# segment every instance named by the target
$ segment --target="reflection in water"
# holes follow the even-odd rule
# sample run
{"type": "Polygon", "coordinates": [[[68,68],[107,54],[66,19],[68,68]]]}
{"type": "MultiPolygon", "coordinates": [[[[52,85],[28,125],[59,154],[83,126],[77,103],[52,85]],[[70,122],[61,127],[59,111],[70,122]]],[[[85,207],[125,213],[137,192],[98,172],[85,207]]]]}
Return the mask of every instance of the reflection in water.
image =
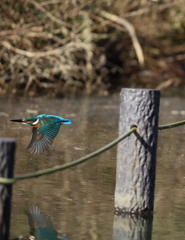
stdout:
{"type": "Polygon", "coordinates": [[[27,212],[26,213],[28,219],[29,229],[30,227],[30,232],[28,237],[19,237],[19,240],[28,240],[26,239],[33,240],[67,240],[67,238],[68,237],[64,236],[61,238],[57,238],[58,234],[58,232],[53,228],[53,224],[50,218],[46,214],[42,213],[40,209],[36,206],[31,206],[27,212]]]}
{"type": "Polygon", "coordinates": [[[116,215],[114,216],[113,235],[113,240],[151,240],[152,238],[152,224],[153,218],[152,216],[145,218],[135,215],[124,214],[122,215],[116,215]]]}

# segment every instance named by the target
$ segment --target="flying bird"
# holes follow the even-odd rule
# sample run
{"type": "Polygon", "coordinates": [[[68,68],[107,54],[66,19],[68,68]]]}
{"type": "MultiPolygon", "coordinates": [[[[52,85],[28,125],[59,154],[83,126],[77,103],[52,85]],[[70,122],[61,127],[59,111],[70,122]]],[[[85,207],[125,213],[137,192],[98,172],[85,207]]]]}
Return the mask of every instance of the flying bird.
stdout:
{"type": "Polygon", "coordinates": [[[42,114],[35,117],[28,117],[21,119],[9,120],[15,122],[20,122],[24,124],[26,124],[32,127],[32,134],[30,142],[28,146],[28,151],[34,154],[38,154],[41,153],[47,149],[48,149],[51,144],[58,133],[62,124],[69,124],[73,123],[69,120],[58,116],[42,114]]]}

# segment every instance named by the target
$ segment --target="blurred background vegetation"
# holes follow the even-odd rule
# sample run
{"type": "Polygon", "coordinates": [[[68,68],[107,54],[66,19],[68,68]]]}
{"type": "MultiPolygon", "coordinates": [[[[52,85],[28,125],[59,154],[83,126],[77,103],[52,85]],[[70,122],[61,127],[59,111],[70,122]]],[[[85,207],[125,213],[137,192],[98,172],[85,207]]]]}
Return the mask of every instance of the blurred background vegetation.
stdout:
{"type": "Polygon", "coordinates": [[[1,0],[0,15],[0,95],[11,94],[35,96],[39,95],[58,96],[82,94],[91,94],[108,95],[116,92],[122,87],[133,87],[154,88],[162,90],[167,90],[174,94],[178,91],[184,95],[185,77],[185,9],[184,0],[88,0],[18,0],[1,0]]]}

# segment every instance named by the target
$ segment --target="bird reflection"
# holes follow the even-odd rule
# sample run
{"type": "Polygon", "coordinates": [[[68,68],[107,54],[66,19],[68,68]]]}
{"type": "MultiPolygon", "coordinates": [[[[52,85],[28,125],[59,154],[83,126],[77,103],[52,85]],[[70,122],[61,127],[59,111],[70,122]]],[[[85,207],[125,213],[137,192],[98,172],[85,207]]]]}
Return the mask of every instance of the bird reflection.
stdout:
{"type": "Polygon", "coordinates": [[[27,212],[25,212],[28,218],[28,222],[30,229],[29,237],[20,237],[17,239],[22,240],[69,240],[65,237],[67,236],[63,236],[62,238],[57,238],[58,233],[53,227],[53,225],[51,219],[46,214],[42,213],[40,209],[36,206],[31,206],[27,212]]]}

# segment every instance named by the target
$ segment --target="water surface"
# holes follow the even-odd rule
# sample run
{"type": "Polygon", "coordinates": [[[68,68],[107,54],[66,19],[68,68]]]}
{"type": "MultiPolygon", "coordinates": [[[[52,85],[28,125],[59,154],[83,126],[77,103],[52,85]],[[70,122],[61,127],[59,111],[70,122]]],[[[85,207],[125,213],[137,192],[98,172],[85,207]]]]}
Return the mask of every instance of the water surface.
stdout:
{"type": "MultiPolygon", "coordinates": [[[[15,171],[15,175],[31,172],[63,164],[74,160],[103,146],[116,138],[118,134],[119,102],[119,98],[94,98],[72,99],[33,99],[19,98],[3,99],[2,97],[0,107],[0,136],[14,137],[17,141],[15,171]],[[74,124],[62,126],[60,132],[56,138],[51,148],[41,155],[31,155],[26,149],[30,139],[31,131],[30,127],[22,124],[10,122],[10,119],[22,118],[32,115],[37,115],[42,113],[58,115],[71,120],[74,124]]],[[[30,205],[36,205],[51,218],[52,222],[60,237],[64,233],[68,234],[68,239],[91,239],[106,240],[113,239],[114,207],[114,196],[116,161],[116,146],[106,152],[82,164],[63,171],[33,179],[16,182],[13,188],[11,227],[11,239],[15,238],[21,235],[27,236],[29,232],[29,228],[26,216],[24,212],[28,209],[30,205]]],[[[185,131],[183,126],[177,128],[159,131],[155,199],[155,211],[153,221],[152,240],[179,239],[184,239],[185,205],[185,131]]],[[[164,124],[182,120],[185,118],[184,112],[185,100],[177,98],[165,98],[161,99],[160,114],[160,124],[164,124]]]]}

